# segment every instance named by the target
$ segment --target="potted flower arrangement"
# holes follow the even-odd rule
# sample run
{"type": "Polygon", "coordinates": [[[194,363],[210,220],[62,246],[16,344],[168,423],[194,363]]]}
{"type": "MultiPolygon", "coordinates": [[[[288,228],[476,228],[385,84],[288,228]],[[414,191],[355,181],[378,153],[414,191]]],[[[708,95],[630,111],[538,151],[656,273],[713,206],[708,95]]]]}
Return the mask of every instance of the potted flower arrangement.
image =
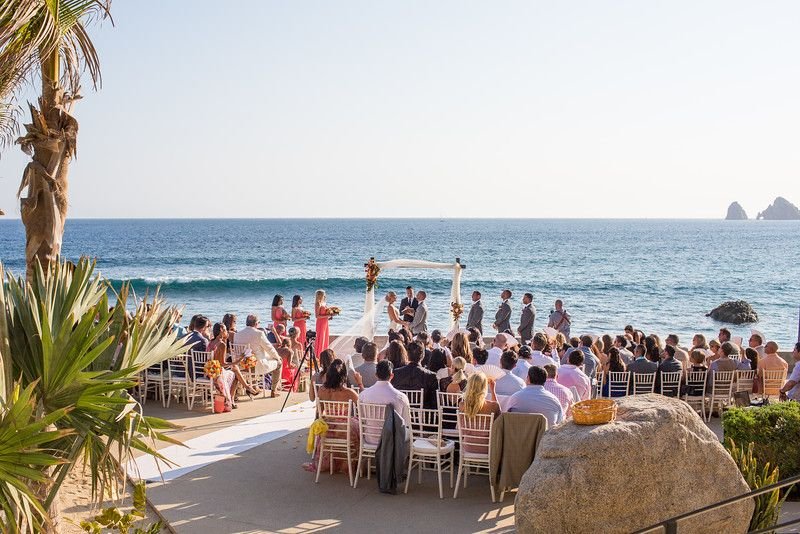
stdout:
{"type": "Polygon", "coordinates": [[[453,318],[457,323],[463,313],[464,309],[464,305],[460,303],[455,302],[451,302],[451,314],[453,318]]]}
{"type": "Polygon", "coordinates": [[[370,260],[365,264],[366,282],[367,291],[372,290],[378,286],[378,276],[380,272],[380,268],[375,261],[374,258],[370,258],[370,260]]]}

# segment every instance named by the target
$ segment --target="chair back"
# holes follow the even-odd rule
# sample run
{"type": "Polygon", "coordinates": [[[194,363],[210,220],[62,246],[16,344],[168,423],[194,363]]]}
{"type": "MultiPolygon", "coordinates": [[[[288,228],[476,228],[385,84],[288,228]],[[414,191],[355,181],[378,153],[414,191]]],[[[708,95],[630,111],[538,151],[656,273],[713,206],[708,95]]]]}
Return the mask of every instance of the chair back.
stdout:
{"type": "Polygon", "coordinates": [[[469,417],[463,412],[459,411],[457,415],[458,419],[458,425],[459,439],[462,452],[472,455],[484,455],[488,458],[490,454],[491,440],[491,434],[494,416],[491,414],[479,414],[473,417],[469,417]]]}
{"type": "Polygon", "coordinates": [[[440,417],[443,427],[449,430],[446,434],[454,436],[457,435],[457,417],[458,407],[462,397],[462,393],[449,393],[439,391],[437,394],[437,400],[440,413],[440,417]]]}
{"type": "Polygon", "coordinates": [[[743,391],[751,393],[753,392],[754,382],[757,374],[757,370],[736,370],[736,379],[735,392],[741,392],[743,391]]]}
{"type": "Polygon", "coordinates": [[[364,444],[375,446],[380,442],[382,432],[386,413],[386,405],[382,404],[363,403],[359,401],[357,406],[359,418],[359,423],[360,441],[363,447],[364,444]]]}
{"type": "Polygon", "coordinates": [[[430,439],[440,446],[442,435],[442,423],[439,409],[435,410],[419,408],[411,408],[410,413],[411,420],[410,427],[412,435],[412,439],[430,439]]]}
{"type": "Polygon", "coordinates": [[[608,376],[608,393],[609,397],[615,397],[626,396],[628,395],[629,387],[630,372],[626,371],[620,372],[615,372],[609,371],[608,376]]]}
{"type": "Polygon", "coordinates": [[[319,416],[328,426],[328,430],[325,436],[325,440],[329,443],[338,442],[349,443],[350,435],[350,420],[352,412],[352,401],[328,401],[320,400],[318,404],[319,416]]]}
{"type": "Polygon", "coordinates": [[[405,394],[409,400],[409,404],[411,408],[418,407],[416,408],[421,408],[423,403],[424,392],[423,388],[418,390],[399,390],[400,392],[405,394]]]}
{"type": "Polygon", "coordinates": [[[243,344],[231,343],[229,353],[234,358],[242,356],[247,350],[251,348],[250,344],[243,344]]]}
{"type": "Polygon", "coordinates": [[[719,398],[729,398],[732,394],[734,380],[736,371],[711,371],[713,377],[712,380],[712,396],[719,398]]]}
{"type": "Polygon", "coordinates": [[[633,387],[632,394],[637,395],[653,393],[654,391],[656,372],[652,373],[633,373],[633,387]]]}
{"type": "Polygon", "coordinates": [[[660,372],[660,388],[659,393],[666,396],[677,397],[679,394],[683,371],[675,371],[671,372],[660,372]]]}
{"type": "Polygon", "coordinates": [[[763,370],[763,391],[765,395],[779,395],[781,387],[783,387],[788,372],[784,369],[770,370],[763,370]]]}
{"type": "Polygon", "coordinates": [[[707,371],[700,370],[702,371],[690,371],[686,376],[686,387],[685,398],[702,398],[705,396],[706,384],[708,375],[707,371]]]}
{"type": "Polygon", "coordinates": [[[187,379],[187,360],[189,356],[185,354],[181,355],[170,357],[167,361],[167,366],[170,378],[173,379],[187,379]]]}
{"type": "Polygon", "coordinates": [[[594,397],[598,398],[602,397],[602,391],[603,385],[605,381],[605,374],[599,368],[595,374],[594,381],[594,397]]]}
{"type": "Polygon", "coordinates": [[[190,377],[191,380],[203,380],[207,381],[210,379],[205,375],[204,368],[205,364],[210,360],[213,359],[213,352],[192,350],[190,353],[190,359],[189,368],[191,376],[190,377]]]}

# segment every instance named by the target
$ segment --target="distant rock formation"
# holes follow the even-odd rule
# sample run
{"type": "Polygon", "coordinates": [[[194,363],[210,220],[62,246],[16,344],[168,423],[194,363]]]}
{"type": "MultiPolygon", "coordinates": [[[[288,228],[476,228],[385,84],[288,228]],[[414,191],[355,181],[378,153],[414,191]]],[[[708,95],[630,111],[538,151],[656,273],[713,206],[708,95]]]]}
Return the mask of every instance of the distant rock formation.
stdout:
{"type": "Polygon", "coordinates": [[[721,322],[736,324],[754,323],[759,321],[758,315],[749,303],[742,300],[725,302],[712,310],[707,316],[721,322]]]}
{"type": "Polygon", "coordinates": [[[4,216],[5,214],[3,210],[1,208],[0,210],[0,216],[4,216]]]}
{"type": "Polygon", "coordinates": [[[747,220],[748,216],[742,206],[737,202],[733,202],[728,208],[725,220],[747,220]]]}
{"type": "Polygon", "coordinates": [[[794,205],[783,197],[777,197],[772,205],[762,212],[758,214],[757,219],[772,220],[800,220],[800,210],[794,205]]]}

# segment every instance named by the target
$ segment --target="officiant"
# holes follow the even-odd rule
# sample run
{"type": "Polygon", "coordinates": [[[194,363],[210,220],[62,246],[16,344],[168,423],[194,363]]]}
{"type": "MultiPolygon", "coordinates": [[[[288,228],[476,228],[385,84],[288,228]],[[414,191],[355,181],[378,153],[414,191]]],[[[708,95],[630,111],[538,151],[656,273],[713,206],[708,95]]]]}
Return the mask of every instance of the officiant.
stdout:
{"type": "Polygon", "coordinates": [[[419,306],[419,301],[414,295],[414,290],[412,286],[408,286],[406,289],[406,296],[401,301],[400,310],[403,316],[403,321],[409,323],[413,321],[415,312],[419,306]]]}

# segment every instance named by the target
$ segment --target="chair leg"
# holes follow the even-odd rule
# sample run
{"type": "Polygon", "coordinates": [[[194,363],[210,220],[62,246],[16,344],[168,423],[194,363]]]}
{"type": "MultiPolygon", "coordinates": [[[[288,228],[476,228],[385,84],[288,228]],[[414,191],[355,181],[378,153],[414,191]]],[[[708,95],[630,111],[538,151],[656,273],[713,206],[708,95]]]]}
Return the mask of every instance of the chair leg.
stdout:
{"type": "Polygon", "coordinates": [[[437,455],[437,471],[438,481],[439,493],[440,499],[443,499],[442,479],[441,464],[441,457],[437,455]]]}
{"type": "Polygon", "coordinates": [[[352,485],[354,489],[357,488],[358,483],[359,479],[361,476],[361,470],[363,455],[359,452],[359,457],[356,469],[356,474],[355,479],[352,485]]]}
{"type": "Polygon", "coordinates": [[[164,383],[162,379],[159,384],[161,397],[162,407],[166,407],[166,399],[164,393],[164,383]]]}
{"type": "Polygon", "coordinates": [[[409,463],[409,471],[407,475],[404,489],[404,493],[407,494],[408,492],[409,484],[411,476],[414,467],[413,458],[413,454],[409,463]]]}
{"type": "Polygon", "coordinates": [[[192,385],[191,392],[187,398],[187,402],[188,408],[191,411],[193,408],[194,400],[196,393],[196,386],[192,385]]]}
{"type": "Polygon", "coordinates": [[[459,463],[458,472],[455,486],[453,498],[457,498],[460,485],[463,468],[463,463],[460,459],[459,463]]]}
{"type": "Polygon", "coordinates": [[[322,462],[324,454],[324,438],[320,436],[320,439],[318,443],[319,451],[317,470],[315,479],[315,483],[318,483],[321,470],[322,462]]]}
{"type": "Polygon", "coordinates": [[[450,489],[453,489],[454,479],[454,452],[451,452],[450,457],[450,489]]]}
{"type": "Polygon", "coordinates": [[[496,501],[494,484],[493,483],[490,478],[489,484],[490,482],[490,490],[492,501],[492,503],[495,503],[496,501]]]}
{"type": "Polygon", "coordinates": [[[370,480],[371,478],[371,457],[368,457],[367,460],[367,479],[370,480]]]}
{"type": "Polygon", "coordinates": [[[353,476],[352,457],[352,453],[350,447],[348,443],[347,455],[348,469],[348,473],[350,485],[352,488],[353,482],[353,476]]]}

